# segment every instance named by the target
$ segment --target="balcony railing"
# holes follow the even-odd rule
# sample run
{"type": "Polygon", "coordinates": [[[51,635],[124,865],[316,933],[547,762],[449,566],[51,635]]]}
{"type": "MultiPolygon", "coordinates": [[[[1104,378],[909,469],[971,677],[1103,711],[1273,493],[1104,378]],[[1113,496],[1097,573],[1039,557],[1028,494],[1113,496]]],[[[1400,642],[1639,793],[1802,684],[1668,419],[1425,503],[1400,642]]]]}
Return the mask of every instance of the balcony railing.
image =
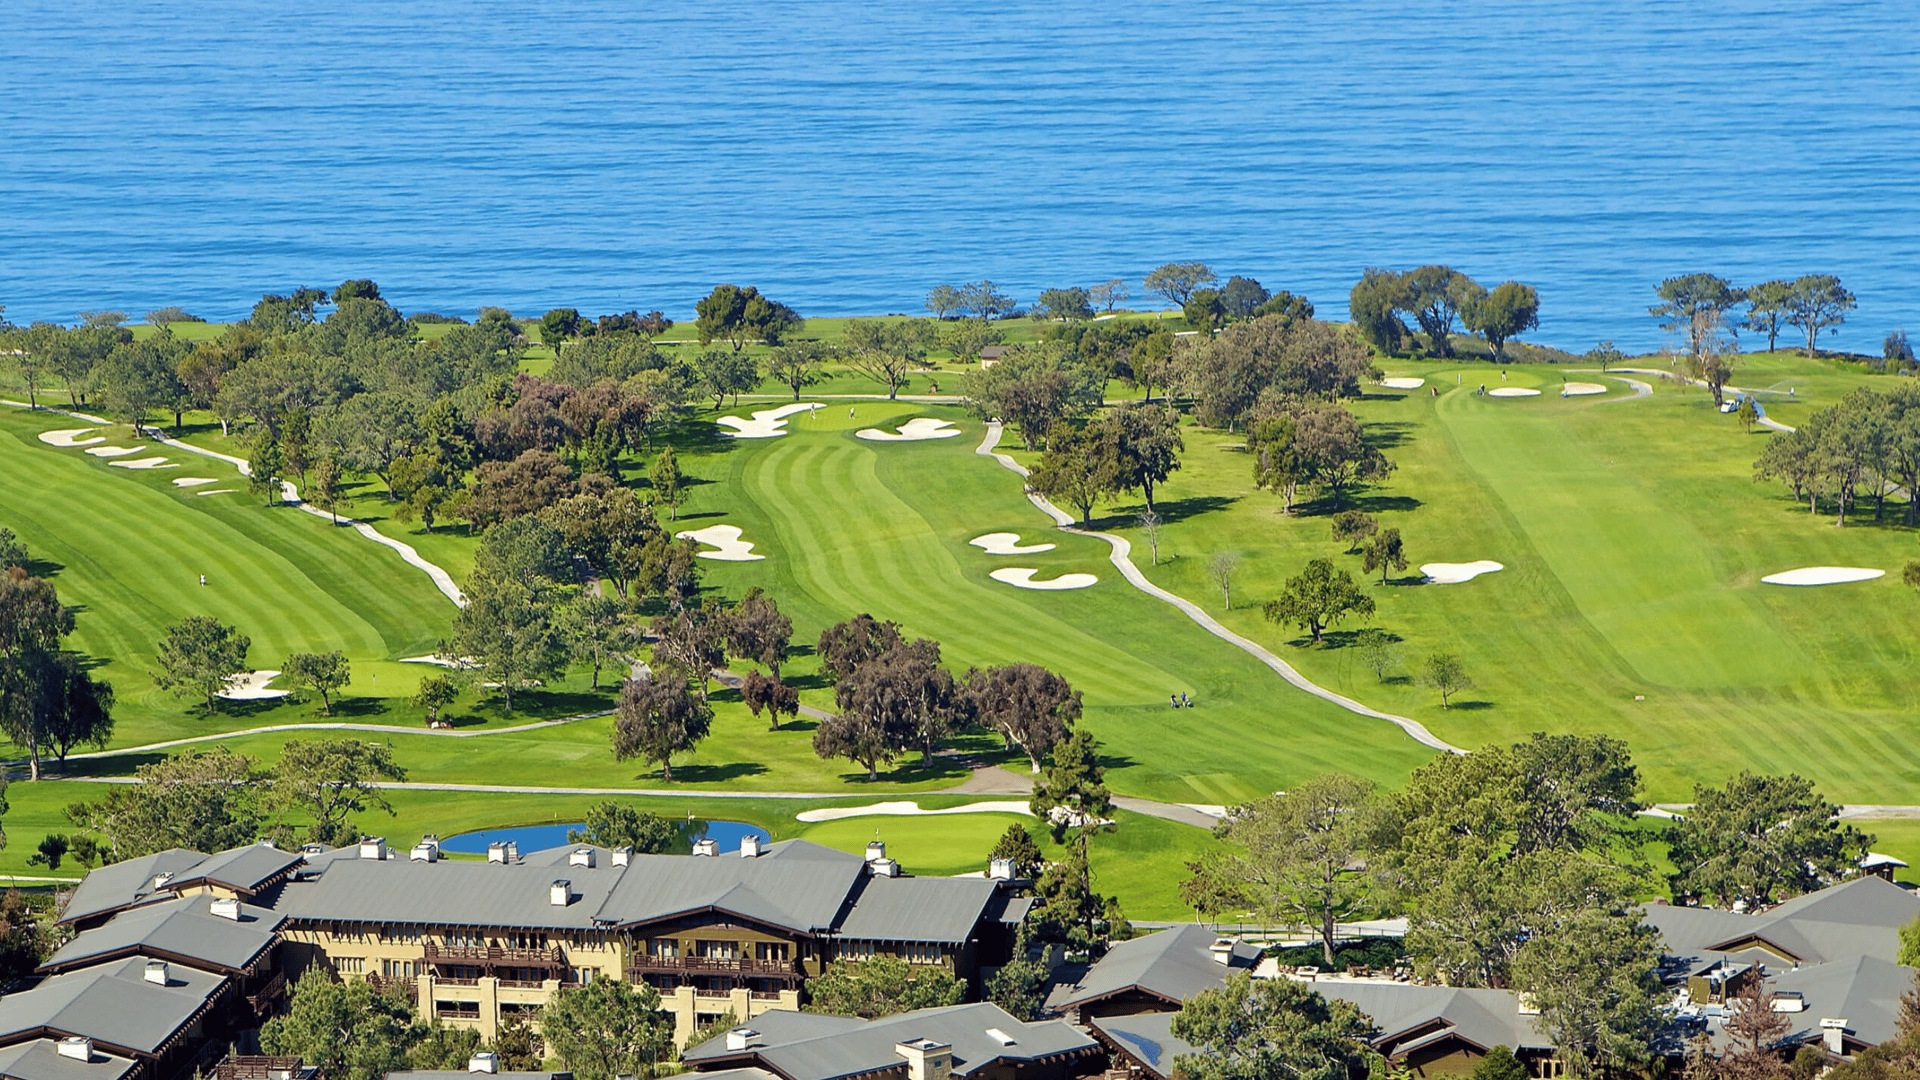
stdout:
{"type": "Polygon", "coordinates": [[[630,962],[630,970],[636,973],[715,974],[787,978],[796,977],[801,973],[793,961],[696,957],[667,957],[637,956],[630,962]]]}
{"type": "Polygon", "coordinates": [[[281,998],[286,995],[287,983],[284,973],[277,972],[257,991],[248,997],[249,1005],[257,1015],[276,1006],[281,998]]]}
{"type": "Polygon", "coordinates": [[[503,988],[532,989],[540,989],[545,984],[540,980],[519,980],[502,978],[499,982],[499,986],[503,988]]]}
{"type": "Polygon", "coordinates": [[[561,950],[557,948],[529,949],[483,946],[452,946],[428,942],[425,946],[425,958],[430,962],[509,966],[566,967],[561,950]]]}

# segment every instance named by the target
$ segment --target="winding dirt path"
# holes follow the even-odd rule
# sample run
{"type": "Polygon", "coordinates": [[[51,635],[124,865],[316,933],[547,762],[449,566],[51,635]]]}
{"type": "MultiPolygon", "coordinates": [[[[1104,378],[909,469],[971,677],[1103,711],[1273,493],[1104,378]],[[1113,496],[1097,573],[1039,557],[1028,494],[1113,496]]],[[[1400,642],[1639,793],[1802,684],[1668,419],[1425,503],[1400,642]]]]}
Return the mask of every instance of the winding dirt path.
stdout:
{"type": "MultiPolygon", "coordinates": [[[[1461,754],[1465,751],[1435,736],[1419,722],[1405,717],[1382,712],[1311,682],[1294,667],[1264,647],[1226,628],[1193,602],[1153,584],[1130,559],[1130,542],[1121,536],[1074,527],[1074,518],[1033,491],[1026,491],[1028,500],[1063,530],[1101,539],[1111,546],[1110,561],[1134,588],[1177,608],[1206,631],[1248,653],[1297,688],[1354,713],[1395,724],[1421,744],[1440,751],[1461,754]]],[[[992,458],[1024,479],[1029,472],[1007,455],[995,452],[1003,431],[1003,425],[993,421],[987,425],[987,434],[975,453],[992,458]]]]}

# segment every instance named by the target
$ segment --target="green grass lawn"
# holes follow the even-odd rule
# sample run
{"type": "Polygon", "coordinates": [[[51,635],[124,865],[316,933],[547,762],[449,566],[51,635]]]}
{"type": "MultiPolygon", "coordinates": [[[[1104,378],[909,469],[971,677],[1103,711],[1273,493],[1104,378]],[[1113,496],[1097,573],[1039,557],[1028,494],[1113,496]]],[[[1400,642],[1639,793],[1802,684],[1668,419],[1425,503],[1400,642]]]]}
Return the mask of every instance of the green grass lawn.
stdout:
{"type": "MultiPolygon", "coordinates": [[[[1359,496],[1356,504],[1403,533],[1413,564],[1496,559],[1507,570],[1460,585],[1422,585],[1413,567],[1391,585],[1367,584],[1380,609],[1373,622],[1404,639],[1400,674],[1384,683],[1347,647],[1304,648],[1298,631],[1263,621],[1256,609],[1311,557],[1331,557],[1360,577],[1359,562],[1330,537],[1326,505],[1287,519],[1270,493],[1248,492],[1250,469],[1240,436],[1189,427],[1184,469],[1165,487],[1168,501],[1206,503],[1206,512],[1169,523],[1161,547],[1173,558],[1151,572],[1155,580],[1218,611],[1221,599],[1204,574],[1205,557],[1218,550],[1241,553],[1234,613],[1219,613],[1231,627],[1282,651],[1310,677],[1369,703],[1419,718],[1444,739],[1469,747],[1541,730],[1611,734],[1629,742],[1657,800],[1686,801],[1695,782],[1717,783],[1737,769],[1808,775],[1840,802],[1913,802],[1920,754],[1912,739],[1915,595],[1897,577],[1915,542],[1908,531],[1862,523],[1843,530],[1794,510],[1778,487],[1753,483],[1750,466],[1767,437],[1714,412],[1704,391],[1657,384],[1653,398],[1605,405],[1606,398],[1559,398],[1560,369],[1514,367],[1505,386],[1539,385],[1540,398],[1499,399],[1473,394],[1477,385],[1503,386],[1495,369],[1399,362],[1389,372],[1425,376],[1443,392],[1373,390],[1353,407],[1399,467],[1386,483],[1359,496]],[[1407,678],[1422,657],[1437,650],[1458,653],[1479,685],[1450,710],[1407,678]],[[1860,565],[1893,571],[1874,583],[1799,589],[1760,585],[1765,574],[1804,565],[1860,565]]],[[[1808,397],[1829,402],[1845,389],[1838,383],[1808,397]]]]}
{"type": "MultiPolygon", "coordinates": [[[[769,557],[762,562],[713,564],[708,579],[729,596],[757,584],[775,595],[797,624],[796,640],[809,642],[823,626],[861,612],[900,622],[908,633],[941,641],[945,662],[954,669],[1030,660],[1059,672],[1085,693],[1085,723],[1105,742],[1116,790],[1173,801],[1217,803],[1244,800],[1329,768],[1358,771],[1391,783],[1429,754],[1390,725],[1361,719],[1293,689],[1247,655],[1207,635],[1177,611],[1128,587],[1106,560],[1107,547],[1097,540],[1054,532],[1022,495],[1019,479],[975,452],[982,428],[956,410],[873,401],[789,421],[790,434],[776,439],[716,441],[706,455],[684,458],[690,470],[714,482],[695,486],[680,521],[688,527],[733,523],[769,557]],[[955,419],[964,430],[961,437],[917,443],[872,443],[853,437],[854,429],[891,428],[919,414],[955,419]],[[1003,565],[1036,567],[1046,578],[1062,572],[1093,572],[1102,579],[1094,588],[1063,593],[1016,589],[987,578],[988,571],[1003,565]],[[986,555],[966,541],[993,530],[1019,532],[1058,544],[1052,552],[1008,559],[986,555]],[[1174,713],[1166,705],[1168,694],[1190,693],[1199,707],[1174,713]]],[[[804,681],[809,660],[795,667],[804,681]]]]}

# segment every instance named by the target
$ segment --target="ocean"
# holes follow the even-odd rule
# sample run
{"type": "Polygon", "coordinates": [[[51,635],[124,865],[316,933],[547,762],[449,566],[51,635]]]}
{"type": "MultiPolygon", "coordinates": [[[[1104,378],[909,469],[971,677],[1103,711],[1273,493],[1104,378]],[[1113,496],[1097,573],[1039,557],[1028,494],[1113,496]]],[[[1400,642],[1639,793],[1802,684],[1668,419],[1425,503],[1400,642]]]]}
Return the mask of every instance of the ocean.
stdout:
{"type": "Polygon", "coordinates": [[[989,278],[1024,302],[1044,288],[1127,278],[1142,307],[1141,275],[1162,262],[1193,259],[1309,296],[1323,316],[1344,317],[1346,292],[1365,267],[1447,262],[1488,285],[1515,278],[1541,290],[1539,341],[1581,351],[1601,339],[1650,350],[1665,339],[1646,309],[1662,277],[1701,269],[1744,282],[1835,272],[1860,305],[1828,346],[1876,353],[1891,328],[1920,332],[1920,8],[1904,0],[1801,4],[1755,0],[1465,0],[1447,5],[1370,0],[1192,4],[816,3],[421,0],[305,6],[247,0],[8,0],[0,6],[0,301],[13,322],[178,304],[208,319],[240,317],[260,294],[371,276],[403,310],[469,315],[483,303],[533,315],[558,305],[595,313],[659,308],[682,320],[714,283],[749,284],[811,316],[918,311],[930,286],[989,278]]]}

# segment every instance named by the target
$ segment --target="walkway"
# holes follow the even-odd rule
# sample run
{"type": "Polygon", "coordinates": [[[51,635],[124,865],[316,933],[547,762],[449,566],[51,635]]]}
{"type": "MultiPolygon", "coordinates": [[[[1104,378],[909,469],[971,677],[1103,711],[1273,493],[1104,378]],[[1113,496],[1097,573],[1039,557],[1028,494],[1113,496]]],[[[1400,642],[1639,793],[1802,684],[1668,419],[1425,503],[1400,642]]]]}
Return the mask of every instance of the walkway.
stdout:
{"type": "MultiPolygon", "coordinates": [[[[1258,644],[1224,627],[1197,605],[1152,583],[1130,560],[1130,541],[1118,536],[1074,527],[1073,517],[1030,490],[1026,497],[1063,530],[1102,539],[1112,547],[1110,561],[1135,588],[1177,608],[1209,633],[1247,652],[1295,687],[1356,714],[1393,723],[1418,742],[1436,750],[1458,754],[1466,752],[1438,738],[1416,720],[1376,710],[1311,682],[1285,661],[1258,644]]],[[[1025,479],[1029,472],[1008,456],[995,452],[1004,427],[999,421],[987,424],[987,435],[975,453],[992,458],[1025,479]]]]}
{"type": "MultiPolygon", "coordinates": [[[[442,568],[424,559],[412,546],[379,533],[368,524],[350,519],[343,519],[305,503],[292,482],[282,479],[282,496],[284,501],[307,513],[326,520],[333,524],[350,526],[363,537],[397,552],[404,561],[428,574],[439,591],[458,606],[465,606],[466,598],[449,574],[442,568]]],[[[235,466],[242,476],[252,477],[250,467],[245,459],[202,448],[170,437],[160,436],[155,428],[139,430],[136,434],[145,435],[151,429],[155,441],[178,450],[225,462],[235,466]]],[[[0,399],[0,405],[50,412],[95,424],[110,424],[109,419],[78,412],[0,399]]]]}

